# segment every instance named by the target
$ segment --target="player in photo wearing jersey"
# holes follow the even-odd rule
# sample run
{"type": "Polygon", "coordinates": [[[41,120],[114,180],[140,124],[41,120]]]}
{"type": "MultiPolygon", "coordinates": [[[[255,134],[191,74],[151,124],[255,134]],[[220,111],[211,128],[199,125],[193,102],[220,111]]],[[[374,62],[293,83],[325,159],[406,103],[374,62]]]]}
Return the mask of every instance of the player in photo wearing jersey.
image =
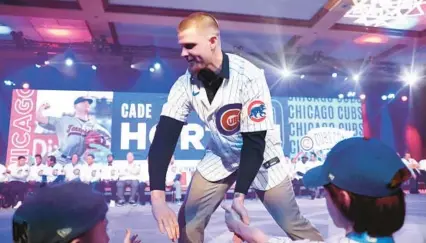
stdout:
{"type": "Polygon", "coordinates": [[[89,118],[90,107],[93,102],[93,99],[85,97],[78,97],[74,102],[75,114],[71,116],[67,115],[60,117],[45,116],[43,113],[50,108],[50,104],[46,103],[42,104],[38,109],[36,114],[36,118],[40,126],[46,129],[55,131],[58,138],[59,147],[52,155],[56,157],[58,162],[63,165],[66,164],[71,163],[71,158],[74,154],[81,158],[84,157],[84,153],[93,153],[94,148],[91,147],[91,144],[95,144],[100,145],[106,148],[109,148],[111,143],[111,135],[106,129],[89,118]]]}
{"type": "Polygon", "coordinates": [[[148,157],[152,207],[152,211],[161,232],[167,232],[169,238],[181,242],[204,242],[204,231],[211,216],[220,204],[229,188],[236,183],[232,207],[239,215],[245,224],[249,224],[249,215],[244,206],[244,200],[250,186],[254,187],[258,196],[276,222],[287,234],[292,239],[304,239],[323,241],[319,231],[313,227],[311,223],[301,215],[294,194],[290,176],[289,164],[285,162],[279,131],[274,129],[271,96],[263,71],[247,60],[239,56],[222,52],[219,28],[216,18],[206,13],[194,13],[184,19],[178,26],[178,41],[182,48],[182,55],[188,63],[188,70],[174,84],[164,105],[148,157]],[[165,202],[165,181],[167,169],[183,126],[193,110],[211,131],[211,140],[207,147],[205,155],[198,165],[187,192],[186,197],[177,217],[165,202]]]}

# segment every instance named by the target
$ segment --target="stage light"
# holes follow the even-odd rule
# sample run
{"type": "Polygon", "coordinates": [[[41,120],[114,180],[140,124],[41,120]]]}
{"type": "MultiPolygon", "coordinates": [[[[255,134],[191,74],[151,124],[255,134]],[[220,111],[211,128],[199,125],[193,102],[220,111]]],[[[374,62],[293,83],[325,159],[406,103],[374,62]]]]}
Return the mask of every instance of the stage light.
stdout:
{"type": "Polygon", "coordinates": [[[344,95],[343,94],[339,94],[338,97],[339,99],[343,99],[344,97],[344,95]]]}
{"type": "Polygon", "coordinates": [[[49,65],[50,63],[51,62],[47,60],[45,61],[44,62],[45,65],[49,65]]]}
{"type": "Polygon", "coordinates": [[[152,66],[149,70],[151,73],[155,72],[155,70],[152,66]]]}
{"type": "Polygon", "coordinates": [[[35,64],[36,69],[37,68],[40,68],[42,66],[38,64],[35,64]]]}
{"type": "Polygon", "coordinates": [[[365,100],[366,99],[366,95],[364,94],[362,94],[358,97],[362,100],[365,100]]]}
{"type": "Polygon", "coordinates": [[[395,94],[392,94],[392,93],[388,95],[388,99],[394,99],[395,98],[395,94]]]}
{"type": "Polygon", "coordinates": [[[387,96],[386,95],[382,95],[381,99],[385,101],[386,99],[387,101],[387,96]]]}
{"type": "Polygon", "coordinates": [[[154,69],[157,70],[159,70],[161,67],[160,63],[155,63],[154,65],[154,69]]]}
{"type": "Polygon", "coordinates": [[[408,72],[410,73],[405,73],[405,74],[403,78],[406,83],[410,85],[414,84],[419,78],[417,74],[412,72],[408,72]]]}
{"type": "Polygon", "coordinates": [[[0,34],[3,35],[9,35],[11,32],[12,31],[10,27],[6,26],[2,26],[4,25],[0,26],[0,34]]]}
{"type": "Polygon", "coordinates": [[[30,85],[28,83],[24,83],[22,86],[23,89],[29,89],[30,85]]]}
{"type": "Polygon", "coordinates": [[[302,74],[300,77],[300,79],[304,79],[305,77],[306,76],[302,74]]]}
{"type": "Polygon", "coordinates": [[[134,66],[136,65],[132,64],[130,66],[132,69],[136,67],[134,66]]]}
{"type": "Polygon", "coordinates": [[[291,71],[286,68],[281,72],[282,76],[287,77],[288,77],[292,74],[291,71]]]}
{"type": "Polygon", "coordinates": [[[337,73],[333,73],[332,76],[334,78],[338,77],[337,76],[337,73]]]}
{"type": "Polygon", "coordinates": [[[402,96],[401,99],[404,103],[405,102],[408,100],[408,97],[406,96],[402,96]]]}
{"type": "Polygon", "coordinates": [[[97,66],[95,65],[91,65],[92,70],[97,70],[97,66]]]}
{"type": "Polygon", "coordinates": [[[73,59],[69,58],[66,58],[65,63],[67,66],[72,66],[74,62],[73,59]]]}
{"type": "Polygon", "coordinates": [[[356,74],[357,75],[353,75],[352,79],[355,81],[359,81],[360,77],[360,75],[356,74]]]}
{"type": "Polygon", "coordinates": [[[7,86],[14,86],[14,83],[10,80],[4,80],[4,84],[7,86]]]}

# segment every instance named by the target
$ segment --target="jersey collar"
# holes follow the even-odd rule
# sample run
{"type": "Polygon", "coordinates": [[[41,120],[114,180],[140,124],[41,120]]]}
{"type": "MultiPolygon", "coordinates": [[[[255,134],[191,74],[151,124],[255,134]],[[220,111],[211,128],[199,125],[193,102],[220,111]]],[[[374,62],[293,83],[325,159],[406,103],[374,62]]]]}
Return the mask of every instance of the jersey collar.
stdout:
{"type": "Polygon", "coordinates": [[[223,57],[221,69],[217,76],[219,76],[225,79],[229,79],[230,75],[230,65],[229,56],[224,52],[222,52],[223,57]]]}

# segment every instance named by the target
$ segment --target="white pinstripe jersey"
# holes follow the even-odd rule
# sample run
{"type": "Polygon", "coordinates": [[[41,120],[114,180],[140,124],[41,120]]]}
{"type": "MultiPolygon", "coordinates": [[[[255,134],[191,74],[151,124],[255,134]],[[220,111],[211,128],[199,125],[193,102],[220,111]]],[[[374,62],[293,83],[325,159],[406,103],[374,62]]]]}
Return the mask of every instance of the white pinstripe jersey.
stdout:
{"type": "Polygon", "coordinates": [[[238,169],[242,144],[242,137],[241,132],[267,131],[264,158],[264,164],[274,158],[278,158],[281,162],[267,168],[261,167],[253,183],[253,187],[260,190],[267,190],[281,183],[289,173],[289,169],[284,157],[279,132],[274,127],[270,92],[263,71],[244,58],[231,54],[227,54],[229,58],[229,79],[224,79],[211,104],[208,99],[206,91],[201,81],[191,75],[188,71],[178,79],[172,87],[167,100],[162,109],[162,115],[170,117],[185,123],[190,112],[195,111],[211,132],[211,139],[207,147],[205,155],[196,168],[207,181],[217,181],[225,178],[238,169]]]}

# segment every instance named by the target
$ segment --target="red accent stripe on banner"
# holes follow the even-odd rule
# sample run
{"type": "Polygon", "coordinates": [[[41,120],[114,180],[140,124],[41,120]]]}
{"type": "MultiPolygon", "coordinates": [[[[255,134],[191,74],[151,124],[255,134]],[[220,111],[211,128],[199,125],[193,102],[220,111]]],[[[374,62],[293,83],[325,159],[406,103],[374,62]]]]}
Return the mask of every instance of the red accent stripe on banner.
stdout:
{"type": "Polygon", "coordinates": [[[32,154],[34,135],[34,131],[36,127],[36,109],[37,91],[26,89],[15,89],[12,95],[11,112],[9,132],[9,140],[7,154],[6,164],[13,163],[17,161],[18,156],[27,156],[32,154]]]}
{"type": "Polygon", "coordinates": [[[371,133],[370,125],[367,113],[367,105],[365,101],[361,101],[362,120],[363,122],[363,136],[366,138],[371,138],[372,134],[371,133]]]}

